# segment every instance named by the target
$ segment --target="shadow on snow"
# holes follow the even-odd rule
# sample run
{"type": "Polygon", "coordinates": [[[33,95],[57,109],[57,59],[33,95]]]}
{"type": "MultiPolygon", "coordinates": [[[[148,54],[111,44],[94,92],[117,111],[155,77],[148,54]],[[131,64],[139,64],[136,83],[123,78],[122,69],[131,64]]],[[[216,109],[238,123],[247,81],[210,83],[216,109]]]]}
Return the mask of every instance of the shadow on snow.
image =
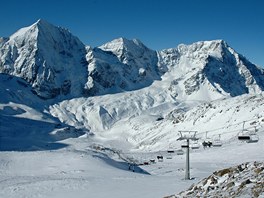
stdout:
{"type": "Polygon", "coordinates": [[[66,127],[62,125],[59,126],[65,128],[58,128],[58,124],[57,123],[53,123],[36,120],[29,119],[25,118],[14,117],[9,115],[4,115],[0,114],[0,151],[25,151],[48,150],[53,150],[63,148],[69,146],[66,144],[60,143],[56,141],[68,138],[73,134],[65,135],[69,131],[67,131],[58,138],[58,134],[51,134],[52,131],[57,130],[63,130],[71,127],[66,127]]]}
{"type": "MultiPolygon", "coordinates": [[[[129,169],[129,163],[122,161],[117,161],[111,158],[104,154],[97,154],[99,153],[95,154],[92,156],[98,158],[102,160],[107,164],[111,166],[125,171],[129,171],[132,172],[132,169],[129,169]]],[[[134,167],[134,172],[136,173],[150,175],[150,173],[149,173],[143,169],[136,165],[134,167]]]]}

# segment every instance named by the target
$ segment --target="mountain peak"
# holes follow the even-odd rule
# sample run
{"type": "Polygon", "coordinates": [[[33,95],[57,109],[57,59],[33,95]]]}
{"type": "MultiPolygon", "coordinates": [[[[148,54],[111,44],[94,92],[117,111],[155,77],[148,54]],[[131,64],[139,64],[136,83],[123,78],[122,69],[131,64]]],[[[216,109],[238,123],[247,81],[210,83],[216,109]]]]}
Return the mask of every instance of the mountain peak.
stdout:
{"type": "Polygon", "coordinates": [[[50,23],[43,19],[39,19],[33,24],[50,24],[50,23]]]}
{"type": "Polygon", "coordinates": [[[109,47],[109,49],[120,48],[129,48],[137,46],[142,46],[146,47],[145,46],[139,39],[134,39],[130,40],[126,38],[122,37],[115,39],[99,47],[100,48],[108,49],[109,47]]]}
{"type": "Polygon", "coordinates": [[[53,98],[60,94],[66,95],[70,93],[73,95],[80,95],[81,92],[85,83],[85,76],[81,74],[85,74],[86,70],[83,66],[85,63],[85,56],[86,50],[84,45],[78,38],[74,36],[66,29],[55,26],[42,19],[40,19],[30,26],[22,28],[12,35],[9,38],[5,43],[0,42],[0,46],[5,49],[3,55],[0,51],[0,57],[3,57],[4,62],[0,64],[4,65],[1,69],[6,72],[16,76],[21,77],[32,84],[33,91],[42,98],[53,98]],[[80,76],[77,81],[75,75],[80,76]]]}
{"type": "Polygon", "coordinates": [[[57,27],[53,25],[42,19],[39,19],[38,21],[31,25],[26,27],[24,27],[20,29],[13,34],[9,37],[10,42],[12,43],[14,42],[19,44],[24,42],[25,38],[27,40],[36,40],[38,36],[41,31],[49,31],[53,29],[57,28],[57,27]]]}
{"type": "Polygon", "coordinates": [[[48,31],[49,32],[53,35],[56,34],[58,34],[58,32],[67,32],[66,34],[70,32],[67,29],[56,26],[50,23],[43,19],[38,19],[36,22],[31,25],[20,29],[12,35],[10,37],[11,43],[12,41],[19,42],[27,38],[28,39],[35,39],[35,41],[40,34],[42,34],[44,37],[48,31]]]}
{"type": "Polygon", "coordinates": [[[37,22],[36,22],[32,25],[29,27],[34,27],[34,26],[46,28],[49,27],[58,27],[56,26],[55,26],[47,21],[43,19],[38,19],[37,22]]]}
{"type": "Polygon", "coordinates": [[[180,44],[175,50],[180,54],[186,54],[184,55],[190,54],[188,55],[194,57],[200,56],[198,57],[204,56],[202,57],[214,56],[219,58],[223,57],[222,56],[223,51],[230,50],[232,50],[227,43],[223,40],[218,39],[220,40],[203,41],[199,41],[188,45],[184,44],[180,44]]]}
{"type": "Polygon", "coordinates": [[[129,54],[142,54],[144,50],[145,51],[152,51],[143,44],[140,40],[136,39],[129,40],[129,39],[122,37],[113,40],[99,47],[101,49],[105,51],[109,51],[113,52],[116,56],[120,58],[123,54],[129,52],[129,54]]]}
{"type": "Polygon", "coordinates": [[[181,44],[178,46],[179,50],[181,48],[187,48],[196,50],[199,49],[203,48],[210,49],[214,49],[219,46],[220,47],[227,47],[228,45],[226,41],[219,39],[220,40],[216,40],[200,41],[196,42],[189,45],[183,44],[181,44]]]}

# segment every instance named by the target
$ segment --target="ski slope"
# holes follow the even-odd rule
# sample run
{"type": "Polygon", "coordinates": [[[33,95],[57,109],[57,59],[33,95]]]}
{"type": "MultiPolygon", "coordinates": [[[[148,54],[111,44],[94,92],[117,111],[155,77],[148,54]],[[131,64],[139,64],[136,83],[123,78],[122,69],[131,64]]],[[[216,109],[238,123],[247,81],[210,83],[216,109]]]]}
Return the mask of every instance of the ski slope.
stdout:
{"type": "MultiPolygon", "coordinates": [[[[17,151],[13,152],[6,151],[0,153],[0,197],[8,197],[12,198],[25,197],[103,197],[142,197],[146,198],[151,197],[162,197],[176,193],[186,189],[192,184],[197,182],[217,170],[249,161],[264,161],[264,154],[258,151],[264,150],[264,133],[261,129],[259,133],[260,142],[248,144],[235,139],[218,148],[212,148],[193,150],[190,155],[191,163],[191,176],[193,180],[184,180],[185,159],[185,155],[181,155],[171,154],[172,159],[166,159],[169,155],[166,150],[157,152],[135,152],[121,151],[123,156],[129,157],[141,162],[153,159],[158,155],[162,154],[164,158],[163,162],[156,161],[154,164],[138,166],[134,172],[128,170],[128,164],[122,160],[115,154],[109,150],[105,149],[98,150],[94,149],[94,142],[98,142],[98,145],[108,145],[107,141],[84,135],[81,137],[64,140],[59,142],[69,146],[55,150],[47,150],[24,152],[17,151]]],[[[114,145],[117,147],[111,149],[117,149],[119,145],[114,145]]]]}

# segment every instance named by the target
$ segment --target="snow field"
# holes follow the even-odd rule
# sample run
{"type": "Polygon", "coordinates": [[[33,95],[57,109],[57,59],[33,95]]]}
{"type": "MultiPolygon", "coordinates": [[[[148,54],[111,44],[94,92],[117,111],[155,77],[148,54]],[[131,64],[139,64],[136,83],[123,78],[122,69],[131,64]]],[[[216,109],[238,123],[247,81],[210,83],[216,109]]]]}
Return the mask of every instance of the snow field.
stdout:
{"type": "MultiPolygon", "coordinates": [[[[191,176],[194,180],[184,181],[185,161],[185,155],[180,155],[172,154],[172,159],[166,159],[168,155],[166,151],[154,152],[129,152],[123,154],[139,160],[150,160],[161,154],[164,156],[164,161],[148,165],[141,166],[134,172],[128,170],[128,165],[114,154],[106,150],[102,151],[91,150],[91,146],[95,140],[89,140],[89,137],[83,137],[64,140],[62,142],[69,145],[67,148],[51,151],[17,152],[0,152],[0,173],[1,177],[0,186],[0,197],[73,197],[77,195],[80,197],[146,197],[162,197],[179,192],[186,189],[192,184],[197,182],[217,170],[249,161],[264,161],[264,155],[258,151],[263,150],[264,136],[261,131],[259,142],[250,144],[242,142],[235,141],[228,143],[219,148],[211,148],[195,150],[191,151],[190,157],[191,163],[191,176]],[[143,169],[146,173],[139,170],[143,169]]],[[[107,142],[100,142],[106,144],[107,142]]]]}

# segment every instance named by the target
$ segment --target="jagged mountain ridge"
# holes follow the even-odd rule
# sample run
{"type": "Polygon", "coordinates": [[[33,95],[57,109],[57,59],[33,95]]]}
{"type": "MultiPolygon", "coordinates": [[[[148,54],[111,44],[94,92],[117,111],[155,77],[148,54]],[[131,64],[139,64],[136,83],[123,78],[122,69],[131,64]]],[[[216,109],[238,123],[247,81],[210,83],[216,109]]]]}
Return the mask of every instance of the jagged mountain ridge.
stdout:
{"type": "Polygon", "coordinates": [[[206,85],[206,89],[220,94],[226,96],[226,95],[235,96],[241,95],[247,93],[260,93],[263,89],[263,69],[259,68],[248,61],[241,55],[236,52],[223,40],[216,40],[212,41],[206,41],[194,43],[190,45],[180,45],[175,49],[162,50],[159,55],[160,59],[159,63],[168,71],[172,70],[175,67],[180,75],[172,81],[170,88],[174,95],[179,95],[175,90],[175,85],[181,83],[185,91],[185,95],[191,95],[206,85]]]}
{"type": "Polygon", "coordinates": [[[31,84],[34,92],[39,96],[43,98],[53,98],[60,95],[67,95],[71,98],[73,97],[99,95],[138,89],[149,86],[156,80],[161,80],[164,74],[170,73],[171,77],[167,89],[170,90],[172,96],[179,99],[194,98],[204,99],[216,99],[225,96],[235,96],[247,93],[258,93],[264,89],[263,70],[248,61],[241,55],[237,53],[223,41],[219,40],[199,42],[189,45],[180,45],[176,48],[159,51],[154,51],[148,48],[137,39],[129,40],[122,38],[114,40],[97,48],[93,48],[86,46],[76,37],[72,35],[69,31],[59,27],[56,27],[43,20],[40,20],[31,26],[21,29],[8,38],[2,38],[0,41],[0,72],[5,73],[23,78],[31,84]],[[204,98],[201,95],[208,95],[204,98]]]}
{"type": "Polygon", "coordinates": [[[156,52],[149,49],[139,41],[135,40],[131,41],[123,38],[120,38],[112,41],[104,45],[97,48],[89,48],[88,52],[86,57],[89,64],[88,65],[89,76],[86,85],[88,91],[88,95],[100,95],[111,92],[112,93],[138,89],[148,86],[155,80],[159,80],[160,78],[159,72],[157,66],[157,61],[156,52]]]}

